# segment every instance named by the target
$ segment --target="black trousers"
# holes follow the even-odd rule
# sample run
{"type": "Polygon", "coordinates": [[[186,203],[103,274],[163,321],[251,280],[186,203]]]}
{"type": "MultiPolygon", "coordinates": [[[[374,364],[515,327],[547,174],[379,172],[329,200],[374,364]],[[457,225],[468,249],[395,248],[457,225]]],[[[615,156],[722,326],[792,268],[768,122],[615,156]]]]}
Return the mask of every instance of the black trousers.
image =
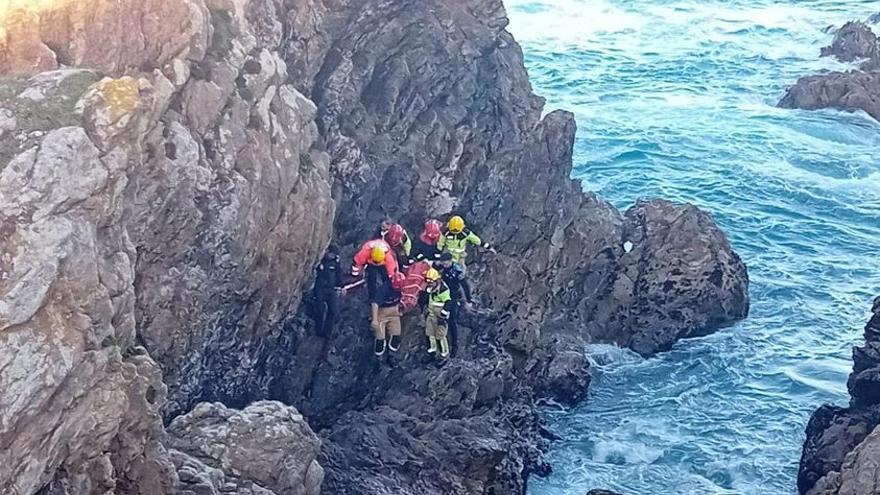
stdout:
{"type": "Polygon", "coordinates": [[[451,306],[449,317],[447,321],[448,335],[448,339],[450,347],[450,355],[455,355],[458,351],[458,330],[457,323],[459,315],[459,302],[454,300],[451,306]]]}
{"type": "Polygon", "coordinates": [[[334,328],[338,318],[339,310],[339,296],[334,292],[329,293],[315,293],[315,326],[317,335],[325,338],[330,336],[334,328]]]}

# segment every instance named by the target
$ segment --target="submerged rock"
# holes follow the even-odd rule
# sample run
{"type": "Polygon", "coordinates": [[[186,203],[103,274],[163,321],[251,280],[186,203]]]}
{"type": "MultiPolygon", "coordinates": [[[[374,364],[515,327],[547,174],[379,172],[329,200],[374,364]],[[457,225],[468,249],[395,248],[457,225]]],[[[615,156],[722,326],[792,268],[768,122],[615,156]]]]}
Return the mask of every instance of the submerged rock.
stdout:
{"type": "Polygon", "coordinates": [[[873,316],[864,329],[865,345],[853,349],[854,368],[848,382],[851,398],[849,407],[843,408],[826,405],[821,407],[813,414],[808,425],[798,476],[798,488],[800,493],[818,495],[876,493],[868,486],[880,477],[873,453],[878,447],[877,435],[872,433],[880,423],[880,399],[871,383],[880,370],[880,355],[877,351],[880,346],[880,296],[873,303],[873,316]]]}

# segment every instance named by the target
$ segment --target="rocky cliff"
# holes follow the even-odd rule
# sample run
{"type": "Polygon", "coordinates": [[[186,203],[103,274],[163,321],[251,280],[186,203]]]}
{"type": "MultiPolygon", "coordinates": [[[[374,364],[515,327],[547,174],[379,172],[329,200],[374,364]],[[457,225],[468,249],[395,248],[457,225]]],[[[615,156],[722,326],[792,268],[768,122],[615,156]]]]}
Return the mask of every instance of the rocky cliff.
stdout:
{"type": "Polygon", "coordinates": [[[847,384],[852,399],[848,407],[824,405],[815,411],[808,424],[798,478],[798,487],[801,494],[822,495],[850,495],[876,493],[880,490],[880,470],[877,465],[877,451],[880,446],[880,431],[876,430],[880,422],[880,296],[874,300],[872,311],[873,315],[864,330],[864,345],[853,349],[853,370],[847,384]]]}
{"type": "Polygon", "coordinates": [[[651,200],[621,213],[569,179],[575,126],[571,113],[543,113],[543,100],[534,95],[500,1],[283,0],[67,1],[3,4],[0,38],[0,385],[0,488],[10,493],[316,493],[322,485],[325,493],[521,493],[530,474],[547,471],[540,452],[547,440],[533,404],[542,395],[573,403],[584,396],[589,379],[584,343],[598,340],[620,343],[647,356],[737,321],[749,311],[746,268],[708,215],[691,206],[651,200]],[[372,357],[364,303],[347,297],[339,327],[329,336],[315,336],[303,300],[312,269],[332,237],[347,250],[365,238],[383,216],[394,217],[415,231],[426,216],[443,216],[462,213],[476,231],[499,247],[499,254],[473,258],[471,269],[481,309],[463,316],[460,354],[440,370],[422,361],[419,320],[406,318],[404,348],[389,364],[372,357]]]}
{"type": "Polygon", "coordinates": [[[837,31],[831,45],[821,50],[821,56],[832,56],[843,62],[858,63],[858,69],[845,72],[836,71],[823,74],[803,77],[793,85],[779,103],[780,107],[813,110],[827,108],[831,108],[847,111],[863,110],[874,118],[880,121],[880,43],[869,25],[863,22],[855,21],[846,24],[837,31]]]}

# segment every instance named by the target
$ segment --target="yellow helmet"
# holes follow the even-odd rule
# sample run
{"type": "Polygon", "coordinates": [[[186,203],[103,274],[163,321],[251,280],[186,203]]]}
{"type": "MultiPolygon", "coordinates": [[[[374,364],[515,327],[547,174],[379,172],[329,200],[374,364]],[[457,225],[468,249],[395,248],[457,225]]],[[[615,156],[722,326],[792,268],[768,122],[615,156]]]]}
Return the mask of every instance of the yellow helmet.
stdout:
{"type": "Polygon", "coordinates": [[[371,259],[374,264],[381,264],[385,262],[386,256],[386,251],[384,247],[380,246],[374,246],[371,251],[371,259]]]}
{"type": "Polygon", "coordinates": [[[448,222],[448,228],[450,232],[455,233],[459,233],[463,231],[465,227],[464,219],[460,216],[453,216],[448,222]]]}
{"type": "Polygon", "coordinates": [[[440,280],[441,279],[441,275],[439,271],[433,268],[431,268],[426,272],[425,277],[428,282],[436,282],[440,280]]]}

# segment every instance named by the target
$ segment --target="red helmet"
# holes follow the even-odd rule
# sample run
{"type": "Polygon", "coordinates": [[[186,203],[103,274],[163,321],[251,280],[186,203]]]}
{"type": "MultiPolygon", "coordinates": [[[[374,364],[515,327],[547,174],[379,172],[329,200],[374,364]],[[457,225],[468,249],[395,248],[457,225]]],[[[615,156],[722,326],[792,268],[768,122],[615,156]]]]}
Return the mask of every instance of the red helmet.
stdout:
{"type": "Polygon", "coordinates": [[[386,235],[386,241],[393,247],[401,246],[404,240],[405,232],[402,226],[398,224],[394,224],[390,226],[390,227],[386,235]]]}
{"type": "Polygon", "coordinates": [[[438,241],[441,235],[442,225],[440,221],[434,219],[430,219],[425,222],[424,229],[420,237],[424,243],[432,245],[438,241]]]}

